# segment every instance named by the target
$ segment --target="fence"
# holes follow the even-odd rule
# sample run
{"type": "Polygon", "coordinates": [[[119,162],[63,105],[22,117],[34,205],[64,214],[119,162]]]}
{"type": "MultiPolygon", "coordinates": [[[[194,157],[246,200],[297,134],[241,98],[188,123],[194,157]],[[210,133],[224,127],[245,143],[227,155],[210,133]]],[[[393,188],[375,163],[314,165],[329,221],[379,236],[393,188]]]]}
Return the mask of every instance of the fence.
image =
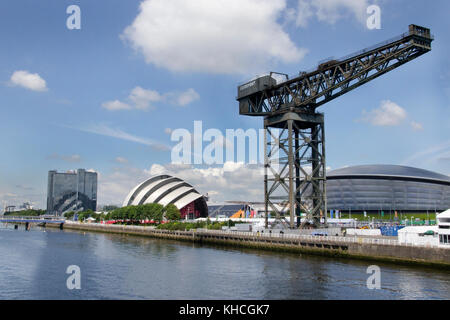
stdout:
{"type": "Polygon", "coordinates": [[[17,217],[13,216],[1,216],[0,218],[0,222],[3,221],[31,221],[29,220],[36,221],[43,221],[41,222],[50,221],[58,221],[65,222],[65,219],[60,217],[48,216],[21,216],[17,217]]]}
{"type": "Polygon", "coordinates": [[[408,243],[401,243],[397,240],[389,239],[376,239],[355,237],[325,236],[300,235],[294,234],[271,233],[257,232],[243,232],[224,230],[220,231],[216,230],[175,231],[157,229],[154,227],[133,226],[123,225],[109,225],[90,223],[92,224],[84,224],[77,222],[68,222],[68,224],[89,225],[106,229],[115,229],[123,231],[132,230],[140,232],[145,231],[149,231],[155,234],[161,234],[187,236],[195,237],[200,235],[221,237],[226,236],[231,236],[237,238],[245,238],[249,240],[253,240],[258,241],[258,239],[265,240],[271,240],[280,239],[317,242],[324,243],[357,244],[370,244],[385,245],[407,247],[425,247],[429,248],[433,247],[437,248],[438,245],[425,244],[419,245],[408,243]]]}

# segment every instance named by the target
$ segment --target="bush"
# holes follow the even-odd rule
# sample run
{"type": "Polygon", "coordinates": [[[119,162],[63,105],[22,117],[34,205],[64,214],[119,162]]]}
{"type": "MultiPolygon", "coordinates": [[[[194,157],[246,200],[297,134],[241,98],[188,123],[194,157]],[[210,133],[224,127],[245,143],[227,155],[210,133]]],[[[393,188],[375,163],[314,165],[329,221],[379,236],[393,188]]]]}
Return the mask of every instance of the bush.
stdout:
{"type": "Polygon", "coordinates": [[[181,231],[188,231],[202,228],[206,228],[210,230],[221,230],[223,226],[227,226],[229,222],[220,222],[222,223],[216,222],[207,224],[207,222],[196,222],[195,223],[189,222],[190,223],[182,222],[171,222],[164,224],[159,225],[157,228],[162,230],[181,231]]]}
{"type": "Polygon", "coordinates": [[[36,216],[45,215],[47,211],[43,210],[37,210],[31,209],[29,210],[25,210],[13,212],[5,212],[4,215],[7,216],[25,216],[32,217],[36,216]]]}

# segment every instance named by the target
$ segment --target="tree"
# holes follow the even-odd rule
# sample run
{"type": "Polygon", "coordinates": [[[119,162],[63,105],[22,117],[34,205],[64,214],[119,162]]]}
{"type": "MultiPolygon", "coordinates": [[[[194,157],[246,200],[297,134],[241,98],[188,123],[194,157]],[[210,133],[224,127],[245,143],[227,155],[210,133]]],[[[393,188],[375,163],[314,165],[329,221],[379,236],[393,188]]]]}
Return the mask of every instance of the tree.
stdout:
{"type": "Polygon", "coordinates": [[[147,204],[143,205],[143,211],[145,216],[155,221],[160,223],[162,221],[164,212],[164,208],[162,205],[155,203],[150,203],[152,204],[147,204]]]}
{"type": "Polygon", "coordinates": [[[11,212],[5,212],[4,215],[7,216],[36,216],[45,215],[46,213],[46,211],[45,210],[41,210],[29,209],[30,210],[26,210],[11,212]]]}
{"type": "Polygon", "coordinates": [[[97,214],[93,211],[89,209],[89,210],[84,211],[79,213],[78,216],[78,221],[80,221],[81,222],[90,217],[97,219],[97,214]]]}
{"type": "Polygon", "coordinates": [[[67,212],[63,215],[68,219],[72,219],[75,214],[76,213],[72,211],[71,212],[67,212]]]}
{"type": "Polygon", "coordinates": [[[168,204],[165,208],[165,216],[167,220],[176,221],[182,220],[181,219],[181,214],[178,208],[173,204],[168,204]]]}
{"type": "Polygon", "coordinates": [[[111,212],[117,209],[119,209],[119,207],[114,205],[105,205],[104,207],[103,205],[103,210],[107,212],[111,212]]]}
{"type": "Polygon", "coordinates": [[[178,209],[173,205],[169,205],[166,209],[163,205],[152,203],[148,204],[118,208],[112,211],[106,215],[106,220],[127,220],[131,223],[135,224],[139,224],[143,220],[153,220],[156,222],[161,223],[161,222],[165,214],[167,218],[167,209],[168,207],[169,215],[172,219],[179,220],[181,216],[178,209]]]}
{"type": "Polygon", "coordinates": [[[132,222],[130,223],[135,223],[135,221],[139,219],[138,215],[138,211],[136,207],[137,206],[129,206],[131,207],[127,207],[127,218],[132,222]]]}

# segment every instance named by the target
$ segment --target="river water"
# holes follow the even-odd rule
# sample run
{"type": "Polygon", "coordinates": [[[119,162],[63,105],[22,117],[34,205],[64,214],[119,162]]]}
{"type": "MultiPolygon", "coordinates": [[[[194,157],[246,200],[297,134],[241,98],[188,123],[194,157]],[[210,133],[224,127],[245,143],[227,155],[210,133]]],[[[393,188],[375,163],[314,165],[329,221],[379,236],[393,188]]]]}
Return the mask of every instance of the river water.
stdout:
{"type": "Polygon", "coordinates": [[[303,299],[450,299],[450,272],[417,267],[406,267],[389,264],[377,264],[381,269],[381,290],[368,290],[366,283],[369,276],[366,269],[373,263],[367,262],[292,254],[267,252],[198,245],[180,242],[138,237],[35,228],[27,232],[20,226],[18,231],[0,224],[0,299],[167,299],[171,300],[186,299],[244,300],[303,299]],[[69,290],[66,283],[70,275],[65,272],[70,265],[79,266],[81,273],[81,290],[69,290]]]}

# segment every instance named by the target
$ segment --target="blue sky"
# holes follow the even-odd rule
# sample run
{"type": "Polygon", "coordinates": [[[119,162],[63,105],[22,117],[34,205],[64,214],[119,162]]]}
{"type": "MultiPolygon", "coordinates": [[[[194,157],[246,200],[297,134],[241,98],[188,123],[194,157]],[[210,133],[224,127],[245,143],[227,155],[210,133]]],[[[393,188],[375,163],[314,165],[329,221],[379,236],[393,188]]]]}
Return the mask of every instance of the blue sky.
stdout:
{"type": "Polygon", "coordinates": [[[235,98],[237,84],[267,71],[277,71],[292,74],[315,67],[318,61],[331,56],[340,57],[403,33],[411,23],[430,27],[436,39],[431,52],[374,81],[321,107],[326,117],[327,164],[331,168],[363,164],[404,164],[450,175],[450,78],[448,1],[325,0],[259,0],[231,1],[224,7],[222,1],[160,0],[56,1],[9,0],[0,2],[0,120],[0,140],[3,152],[0,158],[0,201],[2,206],[30,201],[45,209],[47,170],[92,169],[99,172],[99,204],[121,203],[133,185],[148,176],[165,170],[180,175],[199,187],[201,192],[210,192],[217,200],[234,199],[261,201],[263,178],[244,166],[180,168],[170,166],[172,145],[170,131],[181,127],[193,131],[194,121],[202,120],[204,129],[215,128],[219,130],[261,128],[263,119],[240,116],[235,98]],[[369,30],[366,25],[366,7],[376,3],[381,9],[381,30],[369,30]],[[81,8],[81,30],[68,30],[66,8],[74,3],[81,8]]]}

